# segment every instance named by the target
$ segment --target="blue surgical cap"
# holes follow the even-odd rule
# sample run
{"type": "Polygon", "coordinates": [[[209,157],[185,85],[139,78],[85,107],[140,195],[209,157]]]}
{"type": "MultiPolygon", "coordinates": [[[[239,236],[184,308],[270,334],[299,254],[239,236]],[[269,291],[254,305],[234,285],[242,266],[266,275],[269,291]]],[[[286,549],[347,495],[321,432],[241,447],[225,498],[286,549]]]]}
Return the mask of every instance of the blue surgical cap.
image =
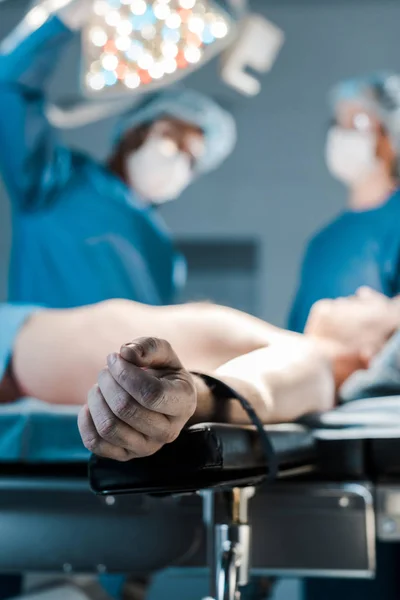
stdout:
{"type": "Polygon", "coordinates": [[[373,112],[385,127],[396,150],[400,153],[400,76],[394,73],[388,72],[382,72],[363,77],[343,81],[336,86],[332,91],[330,95],[330,101],[333,111],[339,102],[346,100],[355,100],[361,104],[367,109],[373,112]]]}
{"type": "Polygon", "coordinates": [[[210,98],[198,92],[182,88],[172,88],[150,96],[123,116],[118,127],[116,139],[119,140],[127,130],[138,127],[143,124],[153,122],[163,117],[175,118],[193,125],[197,127],[203,131],[205,143],[205,151],[203,155],[198,161],[196,167],[197,173],[204,173],[217,168],[229,155],[233,151],[236,141],[236,126],[233,116],[225,110],[210,98]]]}

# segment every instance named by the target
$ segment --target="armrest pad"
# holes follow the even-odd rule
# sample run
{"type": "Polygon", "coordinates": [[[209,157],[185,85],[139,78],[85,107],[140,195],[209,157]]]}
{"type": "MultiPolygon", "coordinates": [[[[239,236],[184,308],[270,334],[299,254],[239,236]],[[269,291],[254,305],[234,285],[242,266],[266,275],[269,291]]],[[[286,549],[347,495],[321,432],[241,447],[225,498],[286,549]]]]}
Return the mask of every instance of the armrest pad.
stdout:
{"type": "MultiPolygon", "coordinates": [[[[91,487],[97,493],[176,493],[191,492],[213,487],[228,485],[249,485],[263,480],[268,472],[268,465],[256,430],[249,426],[234,426],[222,424],[200,424],[184,430],[176,441],[164,447],[153,456],[122,463],[93,456],[90,461],[89,472],[91,487]]],[[[310,464],[314,459],[314,440],[311,432],[301,426],[293,425],[280,425],[266,428],[278,458],[280,475],[291,469],[310,464]]]]}

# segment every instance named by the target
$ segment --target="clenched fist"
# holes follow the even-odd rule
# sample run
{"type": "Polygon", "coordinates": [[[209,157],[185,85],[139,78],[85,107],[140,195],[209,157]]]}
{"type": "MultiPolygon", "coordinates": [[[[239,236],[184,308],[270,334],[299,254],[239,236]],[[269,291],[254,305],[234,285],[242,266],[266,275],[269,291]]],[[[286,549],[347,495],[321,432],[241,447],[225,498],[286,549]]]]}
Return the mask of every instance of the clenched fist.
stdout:
{"type": "Polygon", "coordinates": [[[195,411],[197,402],[195,385],[191,374],[185,370],[168,342],[153,338],[141,338],[121,347],[120,354],[111,354],[107,360],[107,367],[100,372],[97,384],[90,390],[87,403],[82,409],[79,415],[78,424],[83,443],[94,454],[121,461],[147,456],[156,452],[165,444],[174,441],[195,411]]]}

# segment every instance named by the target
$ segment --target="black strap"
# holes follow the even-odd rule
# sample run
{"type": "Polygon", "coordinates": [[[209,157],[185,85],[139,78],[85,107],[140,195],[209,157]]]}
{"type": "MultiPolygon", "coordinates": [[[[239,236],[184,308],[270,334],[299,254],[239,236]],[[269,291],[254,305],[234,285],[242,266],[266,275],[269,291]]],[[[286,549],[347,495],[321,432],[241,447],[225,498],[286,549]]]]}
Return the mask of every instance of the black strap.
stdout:
{"type": "Polygon", "coordinates": [[[191,373],[201,378],[218,399],[234,399],[238,400],[242,407],[249,417],[252,423],[256,428],[260,436],[260,440],[267,460],[268,470],[268,480],[274,480],[278,473],[278,460],[269,435],[265,430],[262,422],[253,407],[246,398],[228,385],[220,380],[208,375],[200,373],[191,373]]]}

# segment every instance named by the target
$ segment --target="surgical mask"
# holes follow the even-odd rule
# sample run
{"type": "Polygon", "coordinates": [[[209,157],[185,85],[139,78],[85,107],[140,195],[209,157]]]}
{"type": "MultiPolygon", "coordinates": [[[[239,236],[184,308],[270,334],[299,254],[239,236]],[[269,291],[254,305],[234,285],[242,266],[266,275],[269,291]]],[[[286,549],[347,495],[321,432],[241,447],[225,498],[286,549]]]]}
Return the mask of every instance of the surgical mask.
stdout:
{"type": "Polygon", "coordinates": [[[329,130],[326,147],[326,160],[327,166],[332,175],[341,181],[349,185],[353,185],[376,167],[379,161],[376,155],[376,146],[377,142],[375,134],[371,132],[346,129],[336,126],[329,130]]]}
{"type": "Polygon", "coordinates": [[[127,158],[126,169],[130,185],[141,197],[153,204],[160,204],[177,198],[190,183],[192,179],[192,169],[190,157],[179,149],[173,139],[157,134],[150,134],[141,147],[127,158]]]}

